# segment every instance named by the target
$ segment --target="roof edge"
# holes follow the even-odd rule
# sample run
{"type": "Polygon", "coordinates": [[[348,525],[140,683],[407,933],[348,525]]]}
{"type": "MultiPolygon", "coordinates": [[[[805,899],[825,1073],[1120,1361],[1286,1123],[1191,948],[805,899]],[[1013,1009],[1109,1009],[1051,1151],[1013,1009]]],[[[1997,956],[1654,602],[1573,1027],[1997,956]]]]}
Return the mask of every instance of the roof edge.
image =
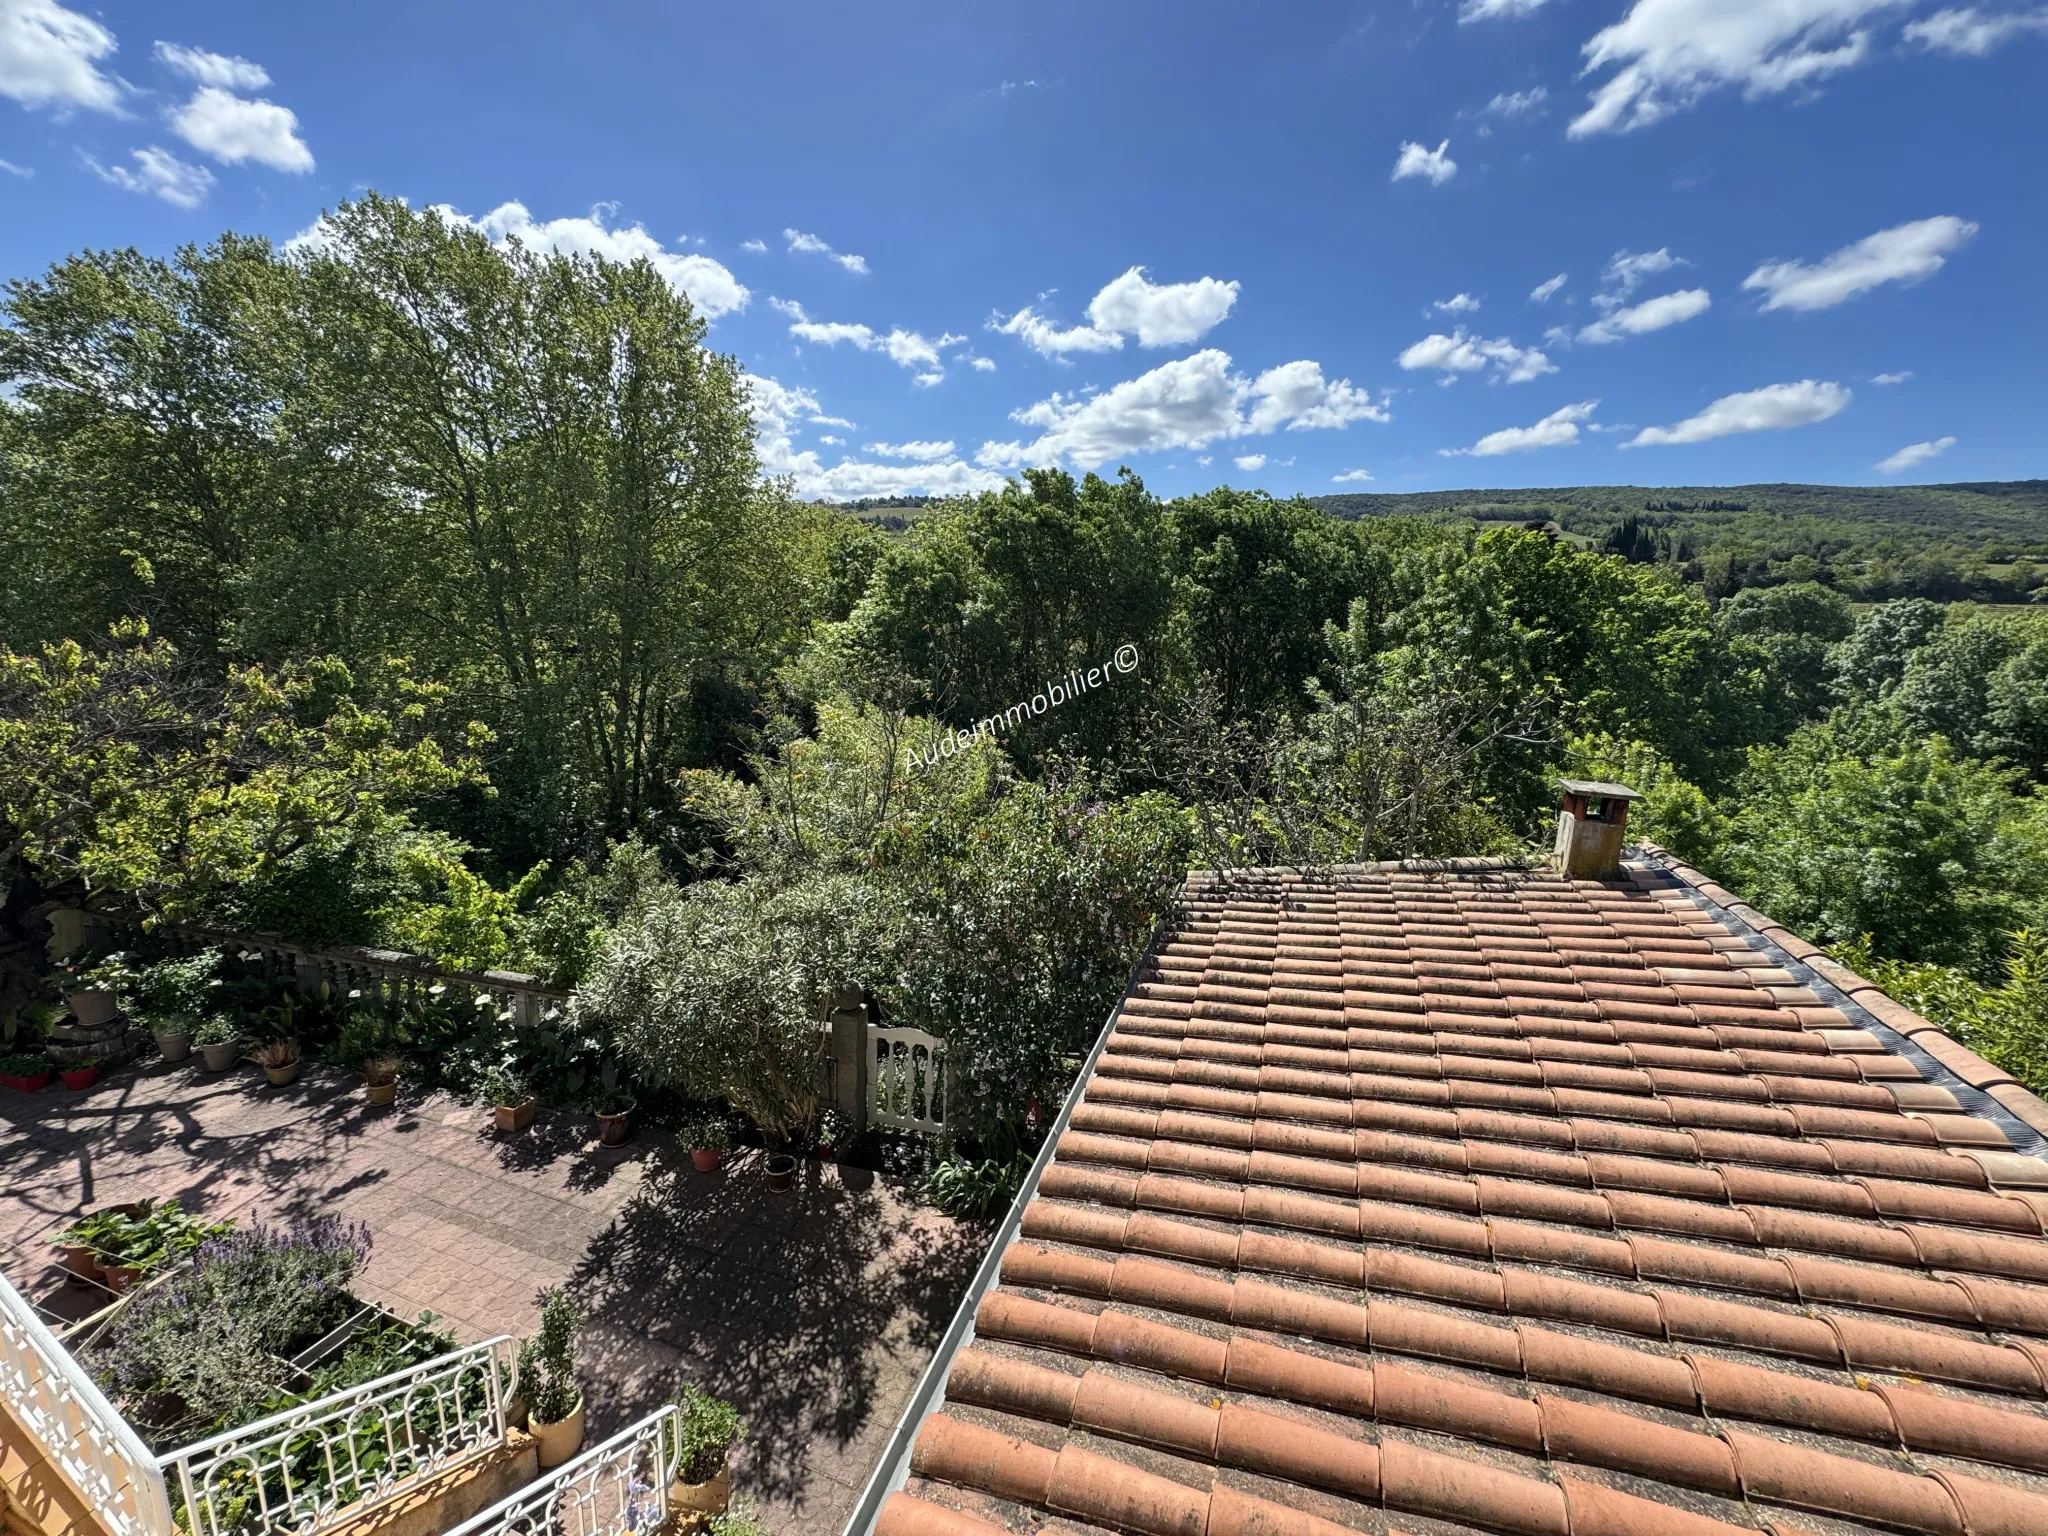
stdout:
{"type": "Polygon", "coordinates": [[[1995,1101],[2006,1113],[2048,1138],[2048,1103],[2009,1073],[1984,1059],[1940,1026],[1894,1000],[1873,983],[1834,960],[1827,952],[1747,903],[1726,888],[1651,841],[1637,841],[1636,848],[1653,857],[1674,876],[1788,954],[1824,975],[1834,986],[1874,1018],[1908,1040],[1960,1080],[1995,1101]]]}

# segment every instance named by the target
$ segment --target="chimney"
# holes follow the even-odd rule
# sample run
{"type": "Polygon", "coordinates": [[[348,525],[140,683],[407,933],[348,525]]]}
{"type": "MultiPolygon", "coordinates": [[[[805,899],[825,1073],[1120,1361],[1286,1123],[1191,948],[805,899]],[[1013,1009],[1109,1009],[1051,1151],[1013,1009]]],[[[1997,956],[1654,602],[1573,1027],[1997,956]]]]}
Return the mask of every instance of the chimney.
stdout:
{"type": "Polygon", "coordinates": [[[1557,782],[1562,795],[1553,858],[1560,871],[1570,878],[1600,878],[1610,875],[1618,868],[1626,829],[1629,804],[1643,797],[1626,786],[1606,782],[1565,779],[1557,782]]]}

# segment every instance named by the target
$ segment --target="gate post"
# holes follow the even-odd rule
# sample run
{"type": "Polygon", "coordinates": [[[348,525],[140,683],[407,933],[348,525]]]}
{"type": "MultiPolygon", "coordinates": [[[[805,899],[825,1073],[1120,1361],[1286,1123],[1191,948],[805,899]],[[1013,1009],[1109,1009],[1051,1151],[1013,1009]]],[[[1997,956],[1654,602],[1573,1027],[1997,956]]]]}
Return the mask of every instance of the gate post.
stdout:
{"type": "Polygon", "coordinates": [[[865,1000],[856,995],[836,997],[828,1015],[830,1033],[829,1052],[832,1065],[832,1109],[858,1133],[866,1130],[868,1123],[870,1057],[869,1030],[865,1000]]]}

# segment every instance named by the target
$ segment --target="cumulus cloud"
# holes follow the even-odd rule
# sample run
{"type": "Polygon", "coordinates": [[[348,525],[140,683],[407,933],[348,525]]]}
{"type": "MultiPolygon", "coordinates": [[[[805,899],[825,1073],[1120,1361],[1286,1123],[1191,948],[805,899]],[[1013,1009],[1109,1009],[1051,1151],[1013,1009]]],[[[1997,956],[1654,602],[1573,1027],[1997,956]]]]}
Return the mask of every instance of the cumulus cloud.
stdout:
{"type": "Polygon", "coordinates": [[[761,254],[766,252],[768,248],[764,241],[757,239],[750,239],[742,242],[741,249],[745,252],[752,254],[761,254]]]}
{"type": "Polygon", "coordinates": [[[1636,130],[1690,107],[1712,91],[1739,85],[1749,100],[1811,85],[1827,76],[1862,63],[1871,56],[1871,33],[1862,23],[1912,4],[1912,0],[1638,0],[1621,20],[1602,29],[1583,46],[1586,74],[1613,68],[1615,72],[1590,95],[1590,105],[1569,127],[1571,137],[1636,130]]]}
{"type": "Polygon", "coordinates": [[[956,444],[951,440],[935,441],[921,440],[894,444],[883,442],[870,442],[864,446],[864,451],[888,458],[906,459],[922,463],[933,462],[953,457],[956,444]]]}
{"type": "Polygon", "coordinates": [[[2048,32],[2048,10],[1987,14],[1972,8],[1950,8],[1905,26],[1902,37],[1929,50],[1964,57],[1984,57],[2014,38],[2025,34],[2048,32]]]}
{"type": "Polygon", "coordinates": [[[1541,304],[1545,303],[1561,289],[1567,280],[1568,273],[1561,272],[1539,284],[1529,294],[1530,301],[1541,304]]]}
{"type": "Polygon", "coordinates": [[[123,89],[117,79],[101,72],[96,63],[116,50],[115,36],[103,25],[52,0],[0,0],[0,93],[29,108],[51,108],[61,113],[78,107],[110,113],[118,110],[123,89]]]}
{"type": "Polygon", "coordinates": [[[1689,289],[1676,291],[1647,300],[1633,306],[1610,310],[1602,319],[1581,329],[1576,337],[1581,343],[1598,344],[1617,342],[1628,336],[1645,334],[1687,321],[1706,311],[1712,302],[1706,289],[1689,289]]]}
{"type": "Polygon", "coordinates": [[[170,114],[171,127],[186,143],[228,165],[253,160],[284,172],[305,173],[314,169],[314,157],[298,133],[298,121],[292,110],[263,99],[243,99],[215,85],[201,86],[190,100],[170,114]]]}
{"type": "Polygon", "coordinates": [[[1966,244],[1978,230],[1977,224],[1948,214],[1888,228],[1840,249],[1811,266],[1795,261],[1770,261],[1759,266],[1744,281],[1743,288],[1765,292],[1764,309],[1814,310],[1832,307],[1888,282],[1918,282],[1940,270],[1948,256],[1966,244]]]}
{"type": "Polygon", "coordinates": [[[825,466],[816,450],[797,450],[792,437],[799,422],[844,424],[841,418],[824,415],[813,392],[749,374],[745,378],[756,427],[756,447],[765,476],[790,479],[798,496],[828,500],[849,500],[862,497],[915,494],[956,495],[1000,488],[1002,476],[946,455],[919,462],[887,464],[844,458],[836,465],[825,466]]]}
{"type": "Polygon", "coordinates": [[[1457,163],[1447,155],[1448,139],[1444,139],[1434,151],[1417,142],[1403,142],[1390,179],[1399,180],[1414,177],[1426,178],[1434,185],[1442,185],[1454,177],[1457,171],[1457,163]]]}
{"type": "Polygon", "coordinates": [[[985,442],[976,461],[995,468],[1066,460],[1081,468],[1095,468],[1112,458],[1135,453],[1206,446],[1215,441],[1280,429],[1340,428],[1355,420],[1389,420],[1386,409],[1346,380],[1325,380],[1319,364],[1305,359],[1281,365],[1249,379],[1233,371],[1229,355],[1213,347],[1166,364],[1093,395],[1070,397],[1059,393],[1011,414],[1013,420],[1041,431],[1033,442],[985,442]]]}
{"type": "Polygon", "coordinates": [[[1485,435],[1469,448],[1438,450],[1444,456],[1495,456],[1515,452],[1574,444],[1579,441],[1580,423],[1588,420],[1598,404],[1598,400],[1589,400],[1562,407],[1529,427],[1507,428],[1485,435]]]}
{"type": "Polygon", "coordinates": [[[1099,290],[1088,306],[1088,324],[1064,328],[1027,305],[1008,317],[991,317],[989,329],[1017,337],[1039,354],[1056,359],[1075,352],[1096,353],[1121,349],[1125,335],[1132,335],[1146,348],[1186,344],[1198,340],[1228,315],[1240,290],[1240,283],[1205,276],[1185,283],[1155,284],[1145,276],[1145,268],[1134,266],[1099,290]]]}
{"type": "Polygon", "coordinates": [[[1486,19],[1527,17],[1541,9],[1547,0],[1462,0],[1458,19],[1461,24],[1469,24],[1486,19]]]}
{"type": "Polygon", "coordinates": [[[1475,311],[1481,307],[1481,301],[1467,293],[1461,291],[1448,300],[1435,301],[1431,307],[1436,311],[1450,313],[1465,313],[1475,311]]]}
{"type": "Polygon", "coordinates": [[[965,336],[945,332],[936,340],[898,326],[883,334],[861,323],[811,321],[798,302],[770,298],[772,307],[795,317],[788,331],[800,340],[833,348],[844,342],[862,351],[880,352],[907,369],[919,370],[913,382],[924,387],[944,381],[942,350],[966,342],[965,336]]]}
{"type": "Polygon", "coordinates": [[[1507,118],[1528,115],[1538,110],[1547,99],[1547,89],[1538,84],[1525,91],[1500,93],[1491,98],[1484,110],[1487,114],[1507,118]]]}
{"type": "Polygon", "coordinates": [[[1265,455],[1255,453],[1233,457],[1233,464],[1241,471],[1249,473],[1261,471],[1268,461],[1265,455]]]}
{"type": "Polygon", "coordinates": [[[1447,384],[1461,374],[1491,370],[1493,377],[1511,383],[1527,382],[1557,369],[1539,349],[1518,347],[1506,338],[1488,339],[1469,335],[1462,326],[1449,335],[1434,333],[1404,349],[1397,361],[1404,370],[1437,370],[1447,384]]]}
{"type": "Polygon", "coordinates": [[[818,236],[787,227],[783,232],[790,252],[822,254],[848,271],[860,275],[868,275],[869,269],[863,256],[839,252],[818,236]]]}
{"type": "Polygon", "coordinates": [[[998,365],[991,359],[984,356],[976,356],[970,359],[971,367],[977,371],[996,371],[998,365]]]}
{"type": "Polygon", "coordinates": [[[1360,468],[1342,472],[1332,477],[1332,483],[1361,483],[1373,481],[1373,477],[1370,472],[1364,469],[1360,468]]]}
{"type": "Polygon", "coordinates": [[[1685,264],[1684,259],[1675,256],[1665,247],[1654,251],[1633,252],[1623,249],[1616,252],[1602,272],[1604,290],[1594,296],[1593,303],[1604,309],[1618,306],[1646,279],[1685,264]]]}
{"type": "Polygon", "coordinates": [[[1885,373],[1873,376],[1871,382],[1881,386],[1890,386],[1900,384],[1909,380],[1914,376],[1911,370],[1885,373]]]}
{"type": "Polygon", "coordinates": [[[1888,475],[1898,474],[1913,468],[1938,456],[1954,445],[1957,439],[1953,436],[1944,436],[1936,440],[1920,442],[1903,447],[1874,466],[1881,472],[1888,475]]]}
{"type": "Polygon", "coordinates": [[[699,312],[711,320],[746,307],[752,294],[723,264],[703,255],[669,251],[639,223],[622,226],[606,224],[612,205],[598,204],[588,217],[568,217],[536,222],[522,202],[508,201],[479,218],[472,219],[445,205],[435,205],[434,211],[449,222],[476,228],[495,242],[517,241],[530,249],[597,256],[620,263],[646,258],[671,287],[685,294],[699,312]]]}
{"type": "Polygon", "coordinates": [[[187,163],[160,147],[151,146],[133,151],[134,169],[119,164],[105,166],[88,156],[83,157],[90,168],[104,180],[127,191],[156,197],[181,208],[194,209],[204,201],[215,179],[204,167],[187,163]]]}
{"type": "Polygon", "coordinates": [[[247,59],[220,54],[159,40],[154,44],[154,57],[165,66],[202,84],[233,90],[259,90],[270,84],[270,77],[262,67],[247,59]]]}
{"type": "Polygon", "coordinates": [[[1721,397],[1696,415],[1670,427],[1646,427],[1622,447],[1689,444],[1738,433],[1784,429],[1817,423],[1836,415],[1850,403],[1852,392],[1837,383],[1809,380],[1785,383],[1721,397]]]}

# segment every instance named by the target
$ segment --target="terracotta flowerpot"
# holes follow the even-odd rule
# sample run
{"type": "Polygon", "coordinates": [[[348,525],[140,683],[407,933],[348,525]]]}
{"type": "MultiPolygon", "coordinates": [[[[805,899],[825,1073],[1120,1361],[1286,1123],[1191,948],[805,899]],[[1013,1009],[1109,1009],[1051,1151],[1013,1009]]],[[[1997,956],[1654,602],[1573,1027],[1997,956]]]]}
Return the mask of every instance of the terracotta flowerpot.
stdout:
{"type": "Polygon", "coordinates": [[[79,1025],[89,1027],[104,1024],[112,1020],[116,1012],[116,1000],[113,993],[99,988],[89,988],[68,994],[66,1000],[74,1018],[79,1025]]]}
{"type": "Polygon", "coordinates": [[[240,1041],[232,1041],[201,1043],[198,1048],[204,1068],[208,1072],[223,1072],[233,1066],[240,1053],[240,1041]]]}
{"type": "Polygon", "coordinates": [[[553,1423],[546,1423],[536,1419],[530,1420],[529,1431],[536,1439],[539,1467],[544,1470],[560,1466],[574,1457],[581,1448],[584,1437],[584,1404],[580,1398],[566,1419],[553,1423]]]}
{"type": "Polygon", "coordinates": [[[368,1103],[373,1106],[387,1106],[394,1103],[398,1085],[395,1081],[387,1083],[366,1083],[366,1095],[368,1103]]]}
{"type": "Polygon", "coordinates": [[[772,1154],[766,1160],[764,1171],[766,1185],[770,1190],[785,1191],[792,1189],[796,1167],[796,1159],[786,1154],[772,1154]]]}
{"type": "Polygon", "coordinates": [[[141,1267],[121,1264],[104,1264],[103,1269],[103,1278],[107,1288],[118,1294],[125,1292],[145,1273],[141,1267]]]}
{"type": "Polygon", "coordinates": [[[265,1075],[272,1086],[283,1086],[292,1082],[298,1076],[299,1064],[296,1060],[281,1066],[264,1066],[265,1075]]]}
{"type": "Polygon", "coordinates": [[[536,1105],[533,1097],[529,1096],[515,1105],[494,1105],[494,1128],[501,1133],[512,1133],[526,1128],[534,1119],[536,1105]]]}
{"type": "Polygon", "coordinates": [[[697,1172],[704,1173],[714,1172],[722,1162],[723,1150],[716,1148],[694,1148],[689,1152],[693,1167],[697,1172]]]}
{"type": "Polygon", "coordinates": [[[61,1074],[65,1087],[72,1091],[82,1091],[91,1087],[99,1076],[99,1068],[94,1066],[63,1069],[61,1074]]]}
{"type": "Polygon", "coordinates": [[[722,1468],[713,1478],[701,1483],[687,1483],[679,1479],[672,1483],[669,1494],[670,1511],[673,1515],[697,1517],[693,1524],[725,1512],[730,1501],[731,1477],[729,1468],[722,1468]]]}
{"type": "Polygon", "coordinates": [[[88,1244],[65,1244],[59,1250],[63,1265],[71,1275],[88,1280],[101,1280],[104,1276],[104,1271],[95,1252],[88,1244]]]}
{"type": "Polygon", "coordinates": [[[48,1084],[51,1074],[48,1068],[30,1076],[9,1076],[3,1079],[6,1086],[20,1091],[35,1092],[40,1090],[48,1084]]]}
{"type": "Polygon", "coordinates": [[[595,1117],[599,1128],[601,1145],[614,1147],[622,1145],[629,1139],[631,1109],[613,1114],[597,1113],[595,1117]]]}
{"type": "Polygon", "coordinates": [[[157,1033],[153,1039],[163,1061],[169,1064],[181,1063],[189,1057],[191,1050],[191,1034],[186,1031],[157,1033]]]}

